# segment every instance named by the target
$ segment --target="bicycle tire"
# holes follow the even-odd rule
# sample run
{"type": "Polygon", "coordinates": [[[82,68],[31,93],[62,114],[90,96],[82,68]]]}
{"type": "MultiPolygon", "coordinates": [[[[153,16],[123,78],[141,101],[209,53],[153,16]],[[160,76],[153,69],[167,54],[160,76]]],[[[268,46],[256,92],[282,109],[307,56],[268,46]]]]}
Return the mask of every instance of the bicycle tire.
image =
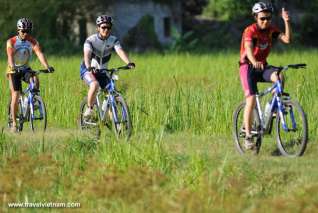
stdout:
{"type": "MultiPolygon", "coordinates": [[[[20,132],[23,130],[24,119],[23,115],[22,106],[20,98],[19,97],[18,104],[18,109],[16,118],[17,122],[16,120],[17,127],[17,131],[20,132]]],[[[8,103],[7,108],[8,109],[7,112],[8,112],[7,117],[8,121],[7,119],[8,128],[10,128],[12,127],[12,123],[11,108],[11,97],[8,103]]]]}
{"type": "Polygon", "coordinates": [[[93,136],[94,137],[99,138],[101,133],[100,128],[100,124],[99,111],[98,107],[95,102],[93,106],[93,113],[91,117],[92,118],[87,119],[83,117],[84,112],[87,107],[87,97],[84,97],[82,101],[81,102],[80,107],[79,126],[79,127],[81,130],[86,132],[89,136],[93,136]]]}
{"type": "Polygon", "coordinates": [[[114,107],[111,109],[111,113],[113,117],[111,118],[112,122],[112,126],[117,139],[123,138],[128,140],[130,138],[132,131],[132,125],[128,106],[121,95],[116,95],[114,99],[115,101],[114,107]],[[117,123],[114,118],[114,112],[117,118],[117,123]]]}
{"type": "MultiPolygon", "coordinates": [[[[244,148],[245,136],[243,118],[245,105],[246,105],[245,101],[242,101],[236,108],[236,109],[233,114],[233,134],[235,149],[242,155],[246,153],[246,149],[244,148]]],[[[261,128],[259,116],[256,108],[255,107],[253,111],[254,117],[253,115],[252,130],[256,130],[257,134],[253,137],[256,137],[256,142],[255,140],[256,147],[254,150],[254,154],[259,154],[262,142],[261,128]]]]}
{"type": "Polygon", "coordinates": [[[306,115],[301,106],[297,101],[286,100],[282,102],[285,108],[285,113],[277,115],[276,127],[277,137],[277,145],[279,150],[283,156],[293,157],[302,156],[305,152],[308,140],[308,124],[306,115]],[[286,132],[282,127],[281,116],[283,116],[288,128],[291,127],[293,128],[287,130],[286,132]],[[292,115],[296,121],[296,127],[294,128],[292,124],[292,115]]]}
{"type": "MultiPolygon", "coordinates": [[[[34,132],[45,131],[47,127],[47,117],[46,108],[45,104],[43,100],[40,96],[36,95],[34,95],[32,100],[33,108],[33,113],[30,111],[28,117],[29,115],[29,118],[31,126],[31,130],[34,132]],[[32,117],[32,113],[34,115],[32,117]]],[[[29,108],[31,109],[31,107],[29,108]]]]}

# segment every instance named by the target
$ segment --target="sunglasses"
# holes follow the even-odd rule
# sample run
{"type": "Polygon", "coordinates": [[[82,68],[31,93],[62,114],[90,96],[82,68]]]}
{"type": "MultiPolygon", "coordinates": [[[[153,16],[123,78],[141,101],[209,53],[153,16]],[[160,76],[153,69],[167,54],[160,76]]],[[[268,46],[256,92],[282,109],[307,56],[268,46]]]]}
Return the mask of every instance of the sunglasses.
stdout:
{"type": "Polygon", "coordinates": [[[29,30],[20,30],[21,33],[29,33],[29,30]]]}
{"type": "Polygon", "coordinates": [[[111,28],[111,26],[101,26],[100,28],[104,30],[107,30],[105,29],[110,30],[111,28]]]}
{"type": "Polygon", "coordinates": [[[268,17],[262,17],[258,18],[262,21],[266,21],[265,20],[269,21],[273,18],[270,16],[266,16],[268,17]]]}

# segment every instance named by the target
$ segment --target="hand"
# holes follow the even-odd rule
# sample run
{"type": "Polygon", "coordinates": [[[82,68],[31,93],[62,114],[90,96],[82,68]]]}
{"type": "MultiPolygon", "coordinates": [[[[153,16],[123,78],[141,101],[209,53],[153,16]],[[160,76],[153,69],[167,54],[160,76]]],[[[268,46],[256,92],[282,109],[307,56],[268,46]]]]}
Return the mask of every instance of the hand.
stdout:
{"type": "Polygon", "coordinates": [[[135,68],[135,63],[131,62],[127,64],[128,68],[131,69],[135,68]]]}
{"type": "Polygon", "coordinates": [[[49,73],[53,73],[55,71],[53,67],[51,66],[50,65],[47,69],[49,73]]]}
{"type": "Polygon", "coordinates": [[[16,71],[16,70],[15,66],[10,66],[9,64],[8,69],[9,73],[15,73],[16,71]]]}
{"type": "Polygon", "coordinates": [[[252,64],[254,69],[259,70],[263,70],[264,68],[264,66],[262,62],[256,61],[253,63],[252,64]]]}
{"type": "Polygon", "coordinates": [[[286,8],[282,8],[282,14],[281,12],[282,18],[285,22],[291,21],[290,20],[289,14],[287,10],[284,9],[286,8]]]}

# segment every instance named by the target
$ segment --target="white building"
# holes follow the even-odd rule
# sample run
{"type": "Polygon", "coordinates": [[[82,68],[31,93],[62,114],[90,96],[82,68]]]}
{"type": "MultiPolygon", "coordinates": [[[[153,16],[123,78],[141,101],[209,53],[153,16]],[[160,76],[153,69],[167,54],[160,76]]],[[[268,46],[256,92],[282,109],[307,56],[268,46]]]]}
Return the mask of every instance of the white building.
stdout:
{"type": "MultiPolygon", "coordinates": [[[[111,2],[107,7],[107,11],[97,13],[97,15],[106,14],[112,16],[114,20],[114,24],[112,29],[112,33],[118,37],[119,39],[123,39],[131,28],[135,27],[144,16],[149,15],[153,17],[154,23],[154,29],[157,36],[158,41],[162,44],[167,44],[171,41],[172,37],[172,30],[176,30],[177,32],[181,33],[182,18],[182,14],[181,1],[177,0],[171,1],[171,3],[158,3],[152,0],[118,0],[115,2],[111,2]]],[[[88,35],[93,34],[96,30],[96,26],[94,22],[88,22],[86,25],[86,31],[88,35]]]]}

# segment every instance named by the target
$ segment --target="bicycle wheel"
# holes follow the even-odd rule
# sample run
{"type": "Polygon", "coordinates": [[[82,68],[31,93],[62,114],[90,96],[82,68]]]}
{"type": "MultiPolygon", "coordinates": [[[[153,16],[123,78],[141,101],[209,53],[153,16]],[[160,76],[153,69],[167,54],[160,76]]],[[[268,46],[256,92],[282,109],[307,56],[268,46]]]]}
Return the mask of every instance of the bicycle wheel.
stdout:
{"type": "MultiPolygon", "coordinates": [[[[23,130],[23,126],[24,120],[22,106],[20,98],[19,97],[18,105],[18,109],[16,117],[17,131],[21,132],[23,130]]],[[[7,113],[8,123],[8,128],[11,128],[12,126],[12,121],[13,123],[11,112],[11,98],[8,103],[7,110],[8,108],[8,115],[7,113]]]]}
{"type": "Polygon", "coordinates": [[[80,107],[80,112],[79,125],[80,129],[84,131],[90,136],[97,137],[97,139],[100,135],[101,134],[99,120],[99,112],[98,107],[95,103],[93,106],[93,111],[92,115],[88,118],[86,118],[84,117],[84,113],[87,107],[87,97],[84,97],[82,101],[80,107]]]}
{"type": "Polygon", "coordinates": [[[277,144],[280,151],[282,155],[292,157],[301,156],[305,151],[308,139],[308,125],[305,113],[299,103],[296,101],[287,100],[282,102],[285,108],[285,112],[277,116],[276,126],[277,136],[277,144]],[[286,122],[286,126],[283,126],[282,119],[286,122]]]}
{"type": "Polygon", "coordinates": [[[117,95],[114,99],[115,101],[113,106],[112,107],[111,112],[112,118],[111,117],[113,128],[113,129],[117,138],[124,138],[128,139],[131,135],[132,130],[132,126],[129,112],[128,107],[123,98],[121,95],[117,95]]]}
{"type": "Polygon", "coordinates": [[[45,131],[47,126],[47,119],[46,108],[44,103],[41,97],[37,95],[34,95],[32,102],[33,106],[33,114],[30,109],[30,113],[29,116],[30,120],[31,128],[33,132],[41,131],[45,131]]]}
{"type": "MultiPolygon", "coordinates": [[[[244,116],[245,102],[243,102],[238,105],[233,115],[233,131],[234,143],[235,147],[240,154],[244,154],[247,151],[244,146],[245,138],[246,132],[245,134],[245,129],[243,120],[244,116]]],[[[255,138],[256,147],[254,150],[255,154],[258,154],[261,146],[262,141],[261,128],[259,116],[257,111],[254,107],[253,113],[252,132],[253,138],[255,138]]]]}

